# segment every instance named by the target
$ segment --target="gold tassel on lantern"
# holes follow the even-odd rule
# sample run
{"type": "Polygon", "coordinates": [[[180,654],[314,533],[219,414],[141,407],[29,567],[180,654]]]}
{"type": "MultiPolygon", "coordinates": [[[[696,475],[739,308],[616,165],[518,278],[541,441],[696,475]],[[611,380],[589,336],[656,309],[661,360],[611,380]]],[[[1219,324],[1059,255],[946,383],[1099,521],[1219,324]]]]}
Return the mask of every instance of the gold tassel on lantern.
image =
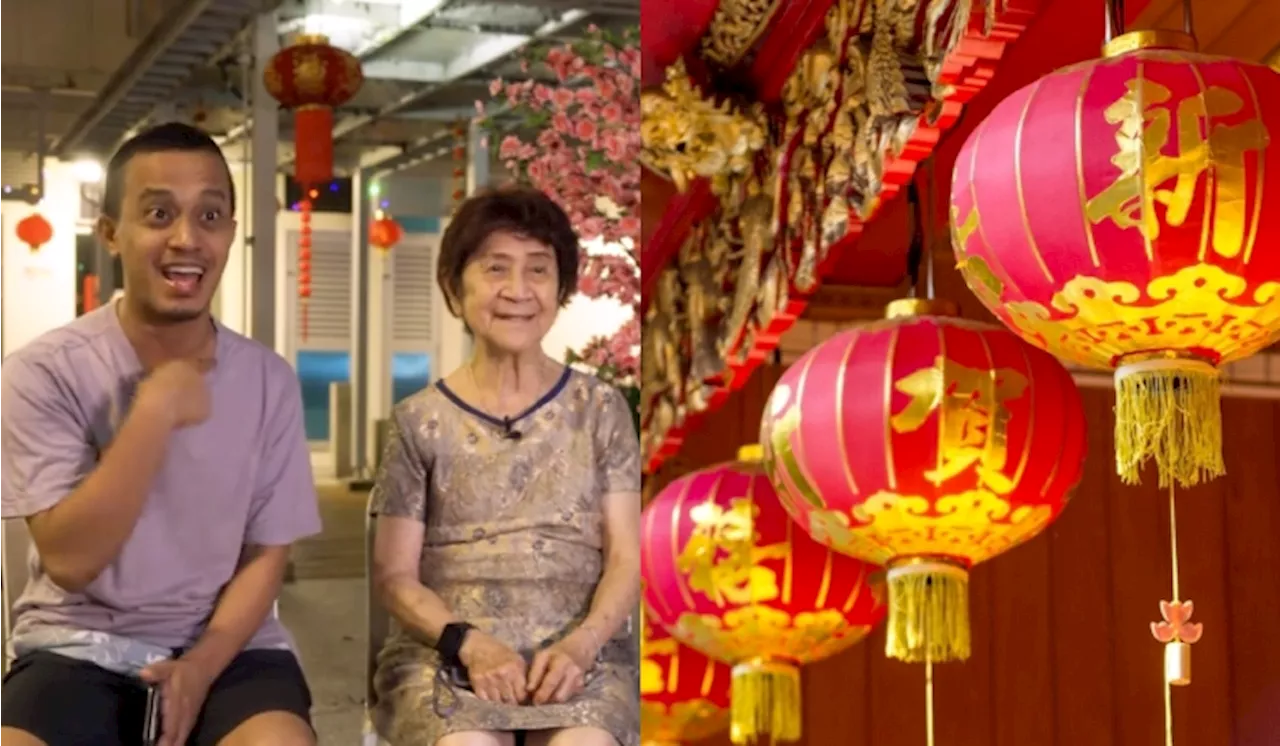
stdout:
{"type": "Polygon", "coordinates": [[[892,658],[909,662],[946,662],[968,659],[971,649],[968,595],[968,571],[954,562],[924,558],[911,558],[891,564],[886,574],[889,611],[887,626],[886,654],[892,658]]]}
{"type": "Polygon", "coordinates": [[[1123,364],[1116,371],[1116,437],[1115,444],[1118,473],[1127,484],[1138,484],[1142,467],[1153,458],[1158,469],[1160,486],[1165,488],[1178,484],[1190,487],[1226,474],[1222,451],[1222,430],[1219,371],[1207,363],[1193,359],[1160,357],[1123,364]]]}
{"type": "Polygon", "coordinates": [[[731,705],[731,741],[736,744],[753,743],[762,738],[768,738],[773,743],[798,741],[801,736],[802,713],[800,671],[796,666],[775,660],[757,660],[735,665],[732,674],[731,705]]]}

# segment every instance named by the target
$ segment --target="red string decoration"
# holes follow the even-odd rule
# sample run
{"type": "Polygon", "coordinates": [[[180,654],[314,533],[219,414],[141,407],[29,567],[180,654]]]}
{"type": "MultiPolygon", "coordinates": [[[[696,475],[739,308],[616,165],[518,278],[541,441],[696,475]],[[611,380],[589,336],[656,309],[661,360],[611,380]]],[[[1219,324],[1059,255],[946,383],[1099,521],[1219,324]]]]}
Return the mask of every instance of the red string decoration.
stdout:
{"type": "Polygon", "coordinates": [[[299,237],[298,262],[298,289],[300,304],[300,332],[302,341],[306,342],[308,334],[308,306],[312,291],[311,282],[312,241],[311,217],[312,213],[312,202],[310,196],[299,203],[300,230],[299,237]]]}

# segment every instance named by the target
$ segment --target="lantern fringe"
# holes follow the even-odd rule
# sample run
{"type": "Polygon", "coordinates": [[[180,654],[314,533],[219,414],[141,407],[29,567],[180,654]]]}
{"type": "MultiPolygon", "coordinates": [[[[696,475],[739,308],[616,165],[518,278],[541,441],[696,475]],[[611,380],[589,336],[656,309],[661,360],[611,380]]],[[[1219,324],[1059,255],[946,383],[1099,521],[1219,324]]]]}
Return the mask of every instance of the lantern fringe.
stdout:
{"type": "Polygon", "coordinates": [[[1220,380],[1218,370],[1205,362],[1184,359],[1170,360],[1161,359],[1122,365],[1116,371],[1115,444],[1117,471],[1126,484],[1139,485],[1141,472],[1148,460],[1155,460],[1161,488],[1177,485],[1188,487],[1222,476],[1225,472],[1222,448],[1223,435],[1220,402],[1220,380]]]}
{"type": "Polygon", "coordinates": [[[886,653],[888,657],[907,662],[947,662],[969,659],[971,648],[968,591],[968,572],[963,568],[950,562],[913,560],[908,563],[891,567],[887,573],[888,611],[886,653]]]}
{"type": "Polygon", "coordinates": [[[778,661],[763,660],[738,664],[733,669],[731,695],[731,741],[736,744],[748,744],[766,737],[772,743],[799,741],[801,735],[802,717],[800,672],[796,666],[778,661]]]}

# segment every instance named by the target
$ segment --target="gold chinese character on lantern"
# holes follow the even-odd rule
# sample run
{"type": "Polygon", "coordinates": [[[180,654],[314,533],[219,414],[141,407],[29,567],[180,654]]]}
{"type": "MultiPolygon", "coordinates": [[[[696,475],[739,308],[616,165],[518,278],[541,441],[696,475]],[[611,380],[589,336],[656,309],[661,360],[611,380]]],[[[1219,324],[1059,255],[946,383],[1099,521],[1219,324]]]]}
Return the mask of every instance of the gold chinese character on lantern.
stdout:
{"type": "Polygon", "coordinates": [[[719,606],[767,602],[778,598],[779,590],[775,571],[759,564],[764,561],[785,558],[787,549],[783,544],[761,547],[756,546],[757,535],[754,528],[756,508],[750,498],[735,498],[729,510],[710,502],[697,505],[689,511],[695,527],[677,561],[680,571],[687,576],[690,588],[703,594],[719,606]]]}
{"type": "Polygon", "coordinates": [[[981,370],[965,367],[939,355],[932,366],[920,369],[898,380],[894,385],[896,390],[912,398],[907,405],[890,419],[894,432],[903,433],[917,431],[934,413],[938,413],[939,453],[937,468],[925,471],[925,477],[935,485],[940,485],[974,467],[984,485],[998,494],[1007,494],[1015,486],[1003,472],[1008,460],[1007,426],[1010,418],[1007,403],[1022,396],[1029,385],[1025,376],[1010,369],[981,370]]]}
{"type": "Polygon", "coordinates": [[[1111,184],[1086,202],[1087,217],[1096,225],[1110,219],[1120,229],[1137,227],[1149,242],[1159,238],[1161,223],[1155,204],[1165,205],[1165,223],[1181,227],[1189,213],[1203,174],[1207,199],[1212,201],[1214,251],[1226,259],[1238,256],[1245,246],[1246,200],[1247,192],[1245,154],[1263,149],[1268,144],[1268,132],[1257,114],[1229,125],[1224,120],[1240,113],[1244,105],[1240,95],[1221,87],[1207,87],[1199,95],[1183,98],[1173,109],[1170,89],[1150,80],[1128,80],[1126,93],[1103,111],[1107,122],[1119,126],[1115,137],[1118,151],[1110,160],[1121,172],[1111,184]],[[1176,143],[1170,142],[1176,128],[1176,143]]]}

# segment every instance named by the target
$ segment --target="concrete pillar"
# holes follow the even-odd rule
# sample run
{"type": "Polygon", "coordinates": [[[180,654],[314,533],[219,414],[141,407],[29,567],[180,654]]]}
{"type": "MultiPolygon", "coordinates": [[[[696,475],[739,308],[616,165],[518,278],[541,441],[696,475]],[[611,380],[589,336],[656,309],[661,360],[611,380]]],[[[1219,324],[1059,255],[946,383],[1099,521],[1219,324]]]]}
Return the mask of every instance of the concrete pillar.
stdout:
{"type": "Polygon", "coordinates": [[[468,133],[468,145],[467,190],[468,194],[473,194],[478,190],[487,186],[490,180],[490,160],[488,144],[488,134],[479,123],[472,121],[469,126],[468,133]]]}
{"type": "Polygon", "coordinates": [[[253,78],[252,103],[252,127],[250,145],[249,209],[244,217],[251,227],[247,241],[249,280],[247,331],[251,338],[278,351],[284,349],[276,323],[277,307],[277,215],[278,105],[265,88],[262,74],[266,64],[279,49],[277,16],[274,12],[260,14],[255,24],[252,37],[253,78]]]}
{"type": "Polygon", "coordinates": [[[249,334],[247,317],[246,313],[250,288],[249,267],[251,260],[251,248],[249,238],[252,232],[251,209],[252,174],[251,164],[246,160],[229,163],[236,195],[235,213],[238,224],[236,233],[213,305],[214,314],[226,327],[240,334],[249,334]]]}
{"type": "MultiPolygon", "coordinates": [[[[378,421],[390,416],[392,393],[391,359],[392,355],[392,325],[394,310],[393,254],[398,248],[386,253],[369,247],[366,250],[368,265],[367,287],[369,296],[366,332],[367,372],[364,389],[366,394],[365,449],[364,464],[371,467],[377,463],[379,445],[377,435],[378,421]]],[[[387,176],[371,178],[372,183],[382,182],[378,196],[370,196],[368,203],[371,215],[381,208],[387,176]]]]}
{"type": "MultiPolygon", "coordinates": [[[[462,321],[449,313],[444,299],[440,298],[436,305],[437,348],[433,367],[439,371],[438,376],[443,378],[463,365],[470,358],[472,341],[465,331],[462,321]]],[[[473,122],[469,125],[468,136],[467,190],[469,195],[488,185],[490,178],[490,163],[487,134],[479,124],[473,122]]],[[[441,228],[447,228],[447,220],[441,228]]]]}
{"type": "Polygon", "coordinates": [[[366,468],[370,462],[367,458],[369,395],[369,321],[370,269],[368,245],[368,227],[372,212],[369,191],[369,171],[357,168],[352,178],[351,302],[351,414],[353,470],[358,479],[368,476],[366,468]]]}

